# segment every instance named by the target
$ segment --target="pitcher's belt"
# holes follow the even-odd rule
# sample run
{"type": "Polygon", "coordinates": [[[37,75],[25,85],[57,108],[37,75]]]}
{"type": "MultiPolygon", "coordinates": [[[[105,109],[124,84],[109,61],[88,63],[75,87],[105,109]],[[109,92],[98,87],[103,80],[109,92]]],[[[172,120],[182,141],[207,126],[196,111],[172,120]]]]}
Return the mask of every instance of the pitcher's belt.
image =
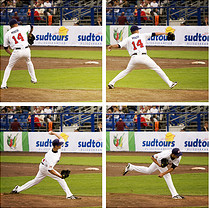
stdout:
{"type": "Polygon", "coordinates": [[[16,48],[13,50],[18,50],[28,48],[29,46],[24,47],[26,48],[16,48]]]}
{"type": "MultiPolygon", "coordinates": [[[[135,55],[139,55],[136,53],[132,54],[131,56],[135,55]]],[[[141,55],[148,55],[146,53],[142,53],[141,55]]]]}

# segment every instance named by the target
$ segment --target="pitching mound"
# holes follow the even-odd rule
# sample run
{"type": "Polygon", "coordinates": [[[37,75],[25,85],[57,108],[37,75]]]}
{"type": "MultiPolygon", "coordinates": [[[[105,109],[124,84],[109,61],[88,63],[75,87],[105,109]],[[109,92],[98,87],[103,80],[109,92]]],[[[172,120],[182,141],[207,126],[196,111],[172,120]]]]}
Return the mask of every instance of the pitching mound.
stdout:
{"type": "Polygon", "coordinates": [[[99,197],[81,196],[81,200],[69,200],[64,197],[66,196],[49,196],[45,195],[45,196],[40,195],[36,195],[16,194],[1,194],[1,207],[51,207],[101,207],[102,203],[102,199],[103,198],[99,197]]]}
{"type": "Polygon", "coordinates": [[[117,87],[113,89],[107,89],[107,102],[177,102],[198,101],[204,101],[208,100],[208,91],[206,90],[177,90],[173,89],[163,90],[145,89],[129,88],[125,88],[117,87]]]}
{"type": "Polygon", "coordinates": [[[159,207],[163,208],[164,207],[180,207],[207,206],[208,204],[208,200],[207,196],[185,196],[185,199],[181,200],[175,200],[170,197],[172,196],[154,195],[148,195],[128,194],[118,194],[108,193],[107,196],[107,207],[156,207],[160,208],[159,207]]]}
{"type": "Polygon", "coordinates": [[[1,100],[1,102],[74,102],[87,101],[85,102],[102,100],[102,94],[100,90],[63,90],[43,89],[22,88],[18,88],[12,87],[5,90],[0,90],[1,100]]]}

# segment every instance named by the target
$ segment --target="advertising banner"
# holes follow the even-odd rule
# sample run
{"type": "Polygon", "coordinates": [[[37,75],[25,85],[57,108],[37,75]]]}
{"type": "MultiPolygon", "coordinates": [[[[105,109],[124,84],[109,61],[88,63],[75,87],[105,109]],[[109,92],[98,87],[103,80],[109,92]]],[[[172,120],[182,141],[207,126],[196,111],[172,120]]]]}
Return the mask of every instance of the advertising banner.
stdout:
{"type": "Polygon", "coordinates": [[[176,147],[180,148],[182,152],[208,152],[209,143],[208,138],[208,134],[204,132],[156,132],[158,133],[152,132],[146,132],[148,133],[142,132],[136,132],[135,135],[135,139],[136,151],[149,152],[159,152],[165,150],[171,149],[176,147]]]}
{"type": "Polygon", "coordinates": [[[132,132],[122,132],[116,131],[118,132],[107,132],[107,143],[106,141],[107,146],[106,149],[112,151],[135,151],[135,144],[134,133],[132,132]]]}
{"type": "MultiPolygon", "coordinates": [[[[209,30],[207,26],[172,26],[173,30],[174,28],[175,40],[173,41],[168,41],[166,35],[154,36],[150,38],[147,42],[147,46],[181,46],[202,47],[208,47],[209,39],[209,30]]],[[[129,36],[130,36],[130,26],[119,26],[115,25],[117,26],[107,26],[109,27],[107,31],[109,31],[109,35],[107,32],[107,42],[109,39],[108,45],[111,44],[116,44],[121,41],[125,38],[129,36]]],[[[140,33],[166,32],[165,31],[167,27],[168,26],[140,26],[140,33]]]]}
{"type": "Polygon", "coordinates": [[[102,45],[102,27],[100,26],[36,26],[35,25],[33,34],[35,35],[36,39],[34,42],[34,45],[39,46],[83,46],[88,47],[86,46],[95,47],[101,47],[102,45]]]}
{"type": "MultiPolygon", "coordinates": [[[[63,133],[57,133],[59,134],[66,140],[65,144],[63,144],[62,148],[62,152],[73,152],[98,153],[102,153],[102,133],[100,132],[68,132],[70,133],[67,132],[63,133]]],[[[29,143],[29,151],[32,152],[47,152],[52,146],[52,141],[57,137],[49,135],[47,132],[30,132],[32,133],[28,133],[29,143]]]]}
{"type": "Polygon", "coordinates": [[[29,147],[28,146],[28,136],[27,132],[1,132],[0,136],[1,138],[0,142],[1,140],[0,150],[3,151],[28,151],[29,147]]]}
{"type": "Polygon", "coordinates": [[[159,152],[164,150],[168,150],[176,147],[180,148],[182,152],[209,152],[209,143],[208,136],[207,132],[107,132],[106,137],[106,151],[128,151],[151,152],[159,152]]]}

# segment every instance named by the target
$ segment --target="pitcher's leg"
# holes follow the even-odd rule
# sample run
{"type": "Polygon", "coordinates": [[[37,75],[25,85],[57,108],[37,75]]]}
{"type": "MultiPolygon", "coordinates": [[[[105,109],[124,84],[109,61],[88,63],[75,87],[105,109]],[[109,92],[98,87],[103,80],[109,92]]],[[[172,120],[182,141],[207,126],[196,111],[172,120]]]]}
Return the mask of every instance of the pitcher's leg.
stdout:
{"type": "MultiPolygon", "coordinates": [[[[167,174],[163,176],[171,193],[172,197],[177,196],[175,195],[179,195],[178,194],[174,186],[171,175],[169,172],[168,174],[167,174]]],[[[167,169],[168,171],[167,167],[165,168],[161,168],[159,167],[158,169],[161,173],[166,171],[167,169]]]]}
{"type": "Polygon", "coordinates": [[[143,60],[147,60],[146,61],[144,64],[148,66],[149,68],[153,70],[167,83],[170,88],[173,83],[168,77],[165,73],[150,57],[146,55],[146,58],[143,60]]]}
{"type": "Polygon", "coordinates": [[[65,180],[58,177],[50,173],[48,173],[48,176],[54,179],[55,180],[57,180],[60,185],[65,192],[66,194],[66,198],[72,196],[73,195],[70,190],[65,180]]]}
{"type": "Polygon", "coordinates": [[[127,75],[132,71],[135,65],[132,57],[128,64],[127,68],[121,72],[110,82],[109,83],[109,84],[114,86],[115,83],[126,76],[127,75]]]}
{"type": "Polygon", "coordinates": [[[156,168],[157,165],[154,163],[152,163],[149,167],[141,166],[137,166],[130,164],[129,170],[131,171],[135,171],[140,172],[146,174],[150,174],[157,170],[157,166],[156,168]]]}
{"type": "Polygon", "coordinates": [[[31,78],[31,81],[34,83],[38,82],[37,81],[37,79],[35,73],[34,66],[31,60],[31,53],[29,48],[27,48],[26,50],[25,48],[24,55],[26,59],[26,62],[29,74],[31,78]]]}
{"type": "Polygon", "coordinates": [[[33,180],[29,181],[23,185],[18,187],[17,192],[20,192],[30,188],[31,187],[38,184],[39,183],[47,176],[44,174],[39,170],[39,171],[36,176],[33,180]]]}
{"type": "Polygon", "coordinates": [[[12,69],[19,58],[18,56],[18,52],[13,52],[11,56],[10,57],[9,62],[5,70],[3,80],[1,85],[1,89],[2,88],[7,86],[7,82],[10,75],[12,69]]]}

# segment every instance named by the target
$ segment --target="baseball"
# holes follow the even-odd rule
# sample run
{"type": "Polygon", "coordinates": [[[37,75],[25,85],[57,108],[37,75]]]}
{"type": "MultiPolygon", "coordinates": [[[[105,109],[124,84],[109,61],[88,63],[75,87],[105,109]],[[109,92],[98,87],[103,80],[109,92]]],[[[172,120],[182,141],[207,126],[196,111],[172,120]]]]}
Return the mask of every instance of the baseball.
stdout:
{"type": "Polygon", "coordinates": [[[49,134],[52,134],[52,131],[49,131],[49,134]]]}

